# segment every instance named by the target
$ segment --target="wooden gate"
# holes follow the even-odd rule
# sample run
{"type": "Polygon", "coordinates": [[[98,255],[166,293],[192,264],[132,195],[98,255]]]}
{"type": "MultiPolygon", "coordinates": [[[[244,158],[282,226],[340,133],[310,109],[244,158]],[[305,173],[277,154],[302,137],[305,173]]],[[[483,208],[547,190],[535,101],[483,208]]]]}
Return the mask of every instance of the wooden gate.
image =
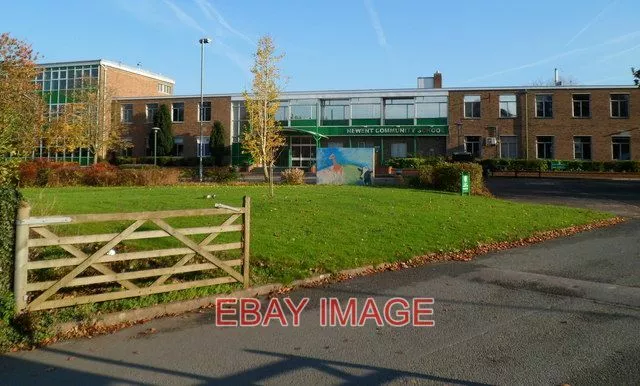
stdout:
{"type": "Polygon", "coordinates": [[[245,197],[243,207],[238,208],[222,205],[209,209],[177,210],[133,213],[90,214],[48,217],[29,217],[30,209],[27,205],[19,209],[16,229],[16,252],[14,280],[16,307],[19,312],[41,310],[152,294],[227,283],[242,282],[245,288],[249,286],[250,220],[250,197],[245,197]],[[52,225],[92,223],[134,221],[119,233],[94,234],[74,236],[59,236],[47,227],[52,225]],[[124,241],[171,237],[181,242],[181,247],[116,253],[114,248],[124,241]],[[160,257],[180,257],[169,266],[158,268],[116,272],[109,264],[137,260],[147,260],[160,257]],[[164,220],[177,217],[221,216],[227,217],[220,225],[188,228],[174,228],[164,220]],[[30,248],[58,246],[74,257],[47,259],[29,259],[30,248]],[[38,281],[29,276],[29,271],[73,267],[64,269],[60,277],[53,280],[38,281]],[[173,275],[204,271],[217,277],[167,283],[173,275]],[[240,232],[240,241],[212,244],[213,239],[226,232],[240,232]],[[223,260],[216,252],[227,251],[241,249],[241,258],[223,260]],[[91,294],[75,294],[67,289],[94,285],[91,294]],[[75,245],[105,243],[91,254],[75,245]],[[149,222],[156,225],[157,230],[137,230],[144,224],[149,222]],[[117,288],[109,287],[96,289],[95,286],[105,283],[118,283],[117,288]],[[202,241],[198,242],[187,236],[208,234],[202,241]],[[241,272],[234,268],[241,266],[241,272]],[[240,218],[242,223],[235,223],[240,218]]]}

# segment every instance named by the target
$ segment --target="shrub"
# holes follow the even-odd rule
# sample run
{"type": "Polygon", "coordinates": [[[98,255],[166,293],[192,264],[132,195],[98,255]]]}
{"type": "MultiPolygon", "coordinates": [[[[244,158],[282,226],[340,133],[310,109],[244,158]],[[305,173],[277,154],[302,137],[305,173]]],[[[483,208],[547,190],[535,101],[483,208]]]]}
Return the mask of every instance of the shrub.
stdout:
{"type": "Polygon", "coordinates": [[[123,169],[119,171],[119,181],[125,185],[147,186],[162,185],[171,185],[179,183],[180,173],[181,173],[179,169],[167,169],[148,167],[139,169],[123,169]]]}
{"type": "Polygon", "coordinates": [[[233,167],[213,167],[211,168],[205,168],[203,172],[203,177],[208,180],[219,183],[224,183],[234,181],[238,179],[238,174],[233,167]]]}
{"type": "Polygon", "coordinates": [[[297,168],[290,168],[281,172],[281,181],[287,184],[295,185],[299,185],[304,184],[304,170],[297,168]]]}
{"type": "Polygon", "coordinates": [[[9,159],[0,159],[0,186],[16,186],[19,181],[19,160],[9,159]]]}
{"type": "Polygon", "coordinates": [[[433,167],[432,180],[433,185],[436,189],[453,192],[460,192],[461,188],[461,173],[466,172],[470,174],[471,186],[471,194],[487,194],[483,179],[483,171],[481,165],[474,163],[445,163],[433,167]]]}
{"type": "Polygon", "coordinates": [[[435,166],[433,165],[423,165],[418,168],[418,180],[417,182],[419,186],[426,187],[434,187],[433,173],[435,166]]]}
{"type": "MultiPolygon", "coordinates": [[[[97,163],[85,168],[83,175],[82,181],[84,185],[93,186],[99,186],[103,187],[108,186],[115,186],[119,185],[117,169],[115,166],[105,163],[97,163]]],[[[124,177],[123,173],[120,177],[124,177]]]]}

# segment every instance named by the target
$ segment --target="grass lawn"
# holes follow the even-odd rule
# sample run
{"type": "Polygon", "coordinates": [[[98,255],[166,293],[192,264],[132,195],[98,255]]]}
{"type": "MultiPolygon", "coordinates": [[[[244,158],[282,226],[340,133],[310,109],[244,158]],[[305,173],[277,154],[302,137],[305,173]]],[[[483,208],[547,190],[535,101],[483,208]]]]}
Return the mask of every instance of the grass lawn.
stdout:
{"type": "MultiPolygon", "coordinates": [[[[403,260],[430,252],[446,252],[465,249],[481,243],[515,240],[529,236],[536,232],[578,225],[609,218],[609,214],[570,208],[515,203],[482,197],[463,197],[453,194],[398,188],[343,187],[306,185],[277,187],[275,198],[269,198],[267,186],[181,186],[171,187],[65,188],[23,189],[23,194],[32,206],[32,216],[200,208],[212,207],[215,202],[240,207],[244,195],[252,196],[251,243],[252,279],[255,284],[290,281],[323,273],[373,264],[403,260]],[[217,194],[215,200],[203,199],[206,194],[217,194]]],[[[10,313],[0,313],[0,352],[15,346],[28,347],[53,337],[53,325],[72,320],[90,320],[98,313],[115,311],[227,292],[241,286],[236,283],[77,306],[51,311],[40,311],[13,318],[10,313]]],[[[117,222],[70,225],[54,228],[58,234],[84,234],[120,231],[130,223],[117,222]]],[[[174,239],[127,240],[126,247],[130,249],[157,249],[170,246],[174,239]]],[[[219,224],[224,219],[178,218],[167,222],[178,227],[219,224]]],[[[237,232],[219,237],[215,242],[229,242],[240,237],[237,232]]],[[[57,251],[42,252],[41,258],[57,258],[57,251]]],[[[4,309],[12,309],[12,304],[5,304],[4,309]]],[[[145,225],[145,229],[154,229],[152,225],[145,225]]]]}
{"type": "MultiPolygon", "coordinates": [[[[377,263],[403,260],[430,252],[460,250],[483,243],[524,238],[536,232],[582,224],[612,216],[588,210],[542,205],[523,204],[482,197],[466,197],[445,193],[399,188],[376,188],[352,186],[277,186],[275,198],[269,198],[266,186],[184,186],[168,187],[64,188],[24,189],[23,194],[32,206],[32,215],[119,212],[213,207],[214,201],[241,207],[243,194],[252,196],[252,277],[255,283],[286,282],[316,274],[377,263]],[[214,200],[204,199],[205,194],[217,194],[214,200]]],[[[92,224],[79,233],[98,233],[109,227],[121,229],[127,224],[92,224]]],[[[182,226],[192,226],[204,219],[184,219],[173,224],[182,226]]]]}

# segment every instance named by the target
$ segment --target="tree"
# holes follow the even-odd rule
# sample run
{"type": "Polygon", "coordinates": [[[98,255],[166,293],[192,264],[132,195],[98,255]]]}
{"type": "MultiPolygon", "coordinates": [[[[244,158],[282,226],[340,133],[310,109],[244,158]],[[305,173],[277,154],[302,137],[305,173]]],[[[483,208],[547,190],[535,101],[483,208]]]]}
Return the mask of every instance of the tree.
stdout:
{"type": "Polygon", "coordinates": [[[635,85],[639,86],[640,88],[640,69],[636,69],[632,67],[631,69],[634,80],[635,85]]]}
{"type": "MultiPolygon", "coordinates": [[[[157,134],[157,154],[160,156],[170,156],[174,145],[172,129],[172,124],[171,113],[167,104],[162,104],[154,116],[153,122],[154,126],[161,129],[157,134]]],[[[150,138],[154,138],[153,129],[150,133],[150,138]]]]}
{"type": "MultiPolygon", "coordinates": [[[[570,75],[566,76],[560,75],[559,77],[559,81],[562,86],[573,86],[581,84],[577,79],[570,75]]],[[[538,87],[552,87],[556,86],[555,79],[549,79],[545,80],[539,79],[530,83],[531,86],[538,87]]]]}
{"type": "Polygon", "coordinates": [[[71,150],[78,148],[88,148],[93,155],[95,164],[100,157],[104,158],[110,150],[116,151],[131,145],[123,138],[127,128],[121,123],[120,112],[114,99],[115,92],[111,89],[88,82],[78,89],[70,91],[67,96],[67,101],[62,112],[47,127],[43,136],[53,148],[60,150],[64,148],[71,150]]]}
{"type": "Polygon", "coordinates": [[[270,36],[264,36],[259,40],[256,53],[254,55],[254,64],[251,70],[253,77],[251,93],[244,91],[244,95],[248,121],[248,125],[243,136],[243,148],[256,160],[262,165],[265,181],[269,181],[271,197],[273,195],[273,169],[279,151],[285,142],[281,127],[275,119],[275,115],[279,107],[278,99],[281,92],[280,79],[280,72],[278,63],[284,56],[275,54],[275,46],[270,36]]]}
{"type": "Polygon", "coordinates": [[[209,144],[214,163],[217,166],[223,166],[224,160],[226,153],[226,148],[224,140],[224,126],[220,121],[216,120],[213,125],[210,138],[209,144]]]}
{"type": "Polygon", "coordinates": [[[7,33],[1,33],[0,38],[0,154],[19,155],[25,155],[31,153],[37,145],[40,138],[40,131],[44,122],[44,114],[47,109],[43,99],[39,94],[39,90],[34,80],[38,72],[35,62],[37,58],[30,45],[11,36],[7,33]]]}

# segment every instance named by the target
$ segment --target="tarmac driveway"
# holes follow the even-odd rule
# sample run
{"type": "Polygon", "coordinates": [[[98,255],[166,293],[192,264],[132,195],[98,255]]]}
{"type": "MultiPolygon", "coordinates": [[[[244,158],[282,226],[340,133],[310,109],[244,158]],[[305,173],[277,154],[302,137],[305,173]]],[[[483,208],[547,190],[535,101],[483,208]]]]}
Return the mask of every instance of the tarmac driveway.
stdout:
{"type": "Polygon", "coordinates": [[[487,187],[497,197],[511,200],[555,204],[588,208],[610,212],[623,217],[640,218],[640,180],[592,180],[517,178],[494,177],[487,180],[487,187]]]}

